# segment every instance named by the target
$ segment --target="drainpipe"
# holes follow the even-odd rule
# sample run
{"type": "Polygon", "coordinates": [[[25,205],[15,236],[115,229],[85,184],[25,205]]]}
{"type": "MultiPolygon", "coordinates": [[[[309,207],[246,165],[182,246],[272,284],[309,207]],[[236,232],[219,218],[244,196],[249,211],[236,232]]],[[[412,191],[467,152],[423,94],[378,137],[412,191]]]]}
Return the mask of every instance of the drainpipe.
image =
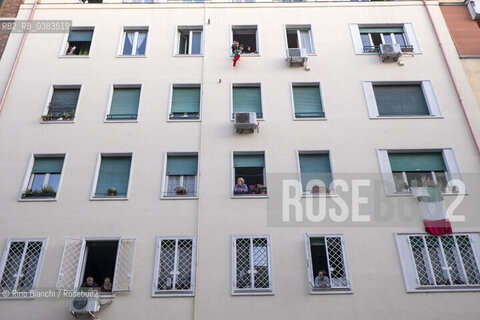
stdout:
{"type": "MultiPolygon", "coordinates": [[[[5,103],[6,97],[12,81],[19,59],[25,43],[28,32],[26,30],[22,36],[22,40],[18,49],[17,52],[12,68],[10,72],[8,80],[3,93],[2,98],[0,102],[0,112],[1,112],[5,103]]],[[[35,0],[35,1],[31,10],[30,15],[28,21],[32,21],[34,14],[38,4],[42,0],[35,0]]]]}
{"type": "Polygon", "coordinates": [[[428,6],[426,0],[422,0],[430,21],[431,25],[433,29],[445,63],[451,80],[453,84],[458,100],[460,104],[469,130],[476,148],[477,153],[480,157],[480,145],[477,137],[475,133],[464,103],[461,93],[459,91],[458,86],[453,75],[450,65],[447,59],[446,54],[438,33],[437,29],[435,25],[428,6]]]}

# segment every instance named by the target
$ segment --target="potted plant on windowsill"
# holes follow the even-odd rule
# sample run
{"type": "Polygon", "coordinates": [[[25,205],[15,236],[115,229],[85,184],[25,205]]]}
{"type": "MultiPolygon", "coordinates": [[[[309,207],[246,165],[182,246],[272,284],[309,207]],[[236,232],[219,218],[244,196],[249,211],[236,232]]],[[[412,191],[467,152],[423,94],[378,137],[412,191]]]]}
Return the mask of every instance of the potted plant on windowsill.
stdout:
{"type": "Polygon", "coordinates": [[[42,120],[45,121],[51,121],[52,119],[52,115],[50,114],[45,114],[47,115],[42,115],[42,120]]]}
{"type": "Polygon", "coordinates": [[[36,190],[38,189],[32,190],[31,188],[24,190],[26,191],[22,194],[22,198],[53,198],[56,196],[56,192],[54,188],[50,186],[45,186],[40,189],[42,190],[36,190]]]}
{"type": "Polygon", "coordinates": [[[107,188],[108,197],[109,196],[111,196],[112,197],[117,195],[118,191],[117,192],[116,188],[112,187],[111,187],[107,188]]]}
{"type": "Polygon", "coordinates": [[[174,190],[176,194],[181,196],[183,195],[187,195],[187,191],[184,187],[180,186],[179,186],[175,188],[174,189],[174,190]]]}
{"type": "Polygon", "coordinates": [[[256,184],[258,185],[250,185],[250,194],[260,194],[265,195],[267,190],[267,189],[264,185],[260,184],[256,184]]]}

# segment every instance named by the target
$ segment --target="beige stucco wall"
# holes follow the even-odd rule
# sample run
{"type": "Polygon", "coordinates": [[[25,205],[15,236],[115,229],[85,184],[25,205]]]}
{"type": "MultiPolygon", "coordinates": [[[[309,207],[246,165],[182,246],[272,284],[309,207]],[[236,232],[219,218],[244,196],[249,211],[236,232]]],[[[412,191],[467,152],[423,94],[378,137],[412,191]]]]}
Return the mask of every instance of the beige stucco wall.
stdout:
{"type": "MultiPolygon", "coordinates": [[[[393,232],[423,232],[420,214],[408,227],[387,223],[381,228],[334,227],[274,228],[266,224],[267,199],[231,199],[231,151],[265,150],[268,173],[296,173],[296,149],[331,150],[334,171],[380,173],[375,148],[453,148],[462,173],[480,172],[480,164],[431,28],[420,2],[281,4],[255,4],[181,5],[55,5],[45,1],[38,8],[35,19],[72,19],[75,26],[96,26],[89,58],[58,58],[64,34],[29,35],[0,119],[0,236],[0,247],[11,237],[48,237],[48,245],[38,287],[53,287],[56,282],[65,237],[120,236],[138,239],[132,293],[117,294],[112,305],[99,314],[102,319],[150,319],[160,317],[176,319],[316,319],[320,317],[343,319],[397,318],[446,319],[461,315],[463,319],[474,319],[479,313],[479,292],[433,293],[406,294],[393,232]],[[432,80],[444,117],[440,119],[369,120],[361,82],[366,80],[432,80]],[[198,235],[197,289],[195,297],[151,298],[155,237],[161,235],[198,235]],[[345,295],[308,295],[303,235],[306,230],[315,233],[344,233],[354,293],[345,295]],[[231,234],[267,234],[271,236],[274,296],[231,296],[231,234]],[[404,57],[405,66],[382,64],[376,56],[354,55],[349,23],[399,23],[412,22],[423,53],[414,57],[404,57]],[[17,202],[29,157],[33,153],[58,153],[68,153],[58,202],[17,202]],[[129,201],[89,201],[98,152],[134,152],[134,160],[129,201]],[[200,151],[200,179],[199,200],[160,200],[164,151],[200,151]],[[262,82],[264,117],[258,134],[240,136],[235,134],[230,119],[230,86],[238,82],[262,82]],[[83,84],[75,124],[40,124],[40,117],[51,84],[83,84]],[[103,123],[110,85],[116,83],[143,83],[138,123],[103,123]],[[170,83],[203,83],[202,122],[167,123],[170,83]],[[315,82],[321,82],[327,121],[293,121],[289,82],[315,82]],[[311,24],[317,52],[309,60],[311,71],[289,68],[285,61],[284,24],[311,24]],[[229,29],[232,24],[258,24],[261,53],[260,57],[242,57],[238,69],[231,66],[229,29]],[[172,57],[175,25],[200,25],[204,24],[205,48],[203,57],[172,57]],[[147,58],[115,58],[122,26],[149,26],[147,58]]],[[[67,301],[0,301],[1,314],[24,319],[72,319],[67,312],[67,301]]],[[[432,11],[440,30],[466,103],[477,130],[479,119],[478,107],[437,6],[432,2],[432,11]]],[[[456,231],[480,231],[480,220],[474,211],[466,212],[468,224],[453,224],[456,231]]],[[[400,197],[397,202],[413,211],[419,209],[412,197],[400,197]]],[[[4,55],[11,60],[16,48],[11,40],[4,55]]],[[[465,200],[472,204],[477,190],[473,188],[465,200]]],[[[10,67],[2,62],[0,74],[5,75],[10,67]]],[[[20,12],[25,15],[30,6],[25,5],[20,12]]],[[[454,199],[447,197],[447,205],[454,199]]]]}
{"type": "Polygon", "coordinates": [[[480,103],[480,59],[478,58],[472,58],[470,59],[462,59],[462,62],[465,69],[465,72],[470,82],[470,84],[475,94],[477,101],[479,101],[480,103]]]}

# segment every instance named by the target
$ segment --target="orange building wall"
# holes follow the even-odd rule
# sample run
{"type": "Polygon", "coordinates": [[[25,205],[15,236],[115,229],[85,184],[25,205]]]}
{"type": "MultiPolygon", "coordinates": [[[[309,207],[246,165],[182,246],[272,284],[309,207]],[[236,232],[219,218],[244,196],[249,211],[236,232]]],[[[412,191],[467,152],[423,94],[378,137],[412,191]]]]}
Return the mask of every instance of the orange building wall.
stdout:
{"type": "Polygon", "coordinates": [[[468,11],[467,7],[462,5],[463,6],[440,6],[442,12],[457,50],[459,56],[466,56],[473,55],[480,56],[480,26],[477,21],[473,21],[468,11]]]}

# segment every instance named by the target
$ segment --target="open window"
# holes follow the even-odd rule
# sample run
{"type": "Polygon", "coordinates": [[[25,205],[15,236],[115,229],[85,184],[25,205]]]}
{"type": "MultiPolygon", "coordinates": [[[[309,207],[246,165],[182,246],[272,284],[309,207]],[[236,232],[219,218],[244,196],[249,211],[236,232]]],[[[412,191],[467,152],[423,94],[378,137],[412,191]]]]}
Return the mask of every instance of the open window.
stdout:
{"type": "Polygon", "coordinates": [[[246,153],[240,152],[242,153],[234,153],[233,159],[234,173],[233,192],[234,196],[243,196],[247,195],[254,196],[265,196],[267,193],[264,153],[246,153]]]}
{"type": "Polygon", "coordinates": [[[240,46],[243,46],[242,54],[250,54],[259,52],[258,47],[258,30],[256,25],[248,26],[250,25],[243,25],[241,26],[232,26],[232,35],[233,41],[237,41],[240,46]]]}
{"type": "Polygon", "coordinates": [[[171,104],[169,116],[169,120],[198,120],[200,117],[201,91],[200,85],[178,84],[174,84],[172,88],[171,104]]]}
{"type": "Polygon", "coordinates": [[[310,293],[327,293],[330,291],[340,291],[351,292],[351,284],[344,242],[342,235],[317,235],[305,233],[305,244],[307,260],[307,268],[310,291],[310,293]]]}
{"type": "Polygon", "coordinates": [[[94,29],[95,28],[88,28],[74,27],[73,29],[72,27],[68,36],[67,41],[64,47],[63,54],[65,56],[88,56],[90,51],[94,29]]]}
{"type": "Polygon", "coordinates": [[[106,118],[107,121],[115,121],[136,120],[138,116],[138,112],[141,89],[141,85],[114,85],[109,108],[106,118]]]}
{"type": "Polygon", "coordinates": [[[166,161],[165,183],[163,197],[197,197],[198,169],[198,153],[168,153],[166,161]]]}
{"type": "Polygon", "coordinates": [[[313,195],[328,194],[334,190],[330,190],[332,181],[332,175],[330,161],[330,156],[328,152],[300,151],[298,156],[303,194],[313,195]]]}
{"type": "Polygon", "coordinates": [[[305,49],[307,54],[314,54],[315,50],[313,42],[313,39],[310,25],[304,25],[298,26],[287,26],[286,31],[287,45],[289,49],[300,48],[305,49]]]}
{"type": "Polygon", "coordinates": [[[112,285],[111,290],[107,289],[99,292],[107,294],[131,290],[131,286],[136,243],[136,239],[112,238],[86,238],[80,239],[67,237],[65,243],[61,265],[56,287],[58,289],[74,291],[83,287],[87,286],[86,279],[91,276],[94,280],[94,283],[100,287],[103,286],[105,278],[110,278],[112,285]]]}
{"type": "Polygon", "coordinates": [[[125,27],[123,32],[122,43],[120,53],[120,55],[125,56],[142,56],[146,55],[146,50],[148,31],[148,27],[135,28],[125,27]]]}
{"type": "Polygon", "coordinates": [[[203,52],[203,26],[178,26],[177,37],[178,49],[176,53],[179,55],[201,55],[203,52]]]}
{"type": "Polygon", "coordinates": [[[80,91],[80,86],[59,85],[59,86],[56,85],[52,87],[48,102],[42,116],[42,121],[73,121],[75,117],[78,102],[80,91]]]}
{"type": "Polygon", "coordinates": [[[45,199],[56,199],[58,188],[59,190],[60,181],[63,169],[65,154],[57,155],[45,155],[39,154],[33,156],[33,165],[31,162],[29,171],[30,171],[22,189],[21,199],[28,199],[32,200],[45,199]]]}

